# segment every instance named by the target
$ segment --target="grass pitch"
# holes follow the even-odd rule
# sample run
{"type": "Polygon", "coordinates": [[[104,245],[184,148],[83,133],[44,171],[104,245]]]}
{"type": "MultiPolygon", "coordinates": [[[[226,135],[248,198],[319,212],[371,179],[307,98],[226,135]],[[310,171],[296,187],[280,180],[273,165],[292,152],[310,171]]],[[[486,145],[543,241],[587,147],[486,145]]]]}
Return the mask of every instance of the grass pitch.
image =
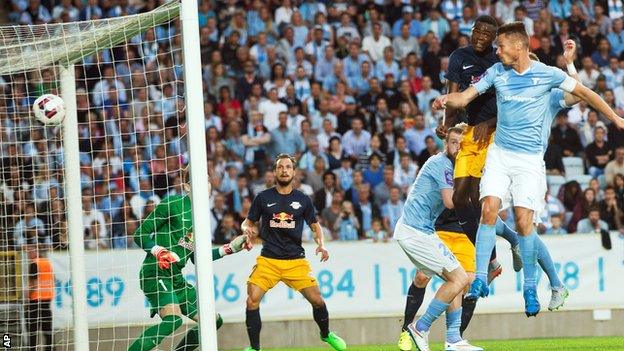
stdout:
{"type": "MultiPolygon", "coordinates": [[[[487,351],[582,351],[624,351],[624,336],[622,337],[601,337],[579,338],[539,339],[509,340],[479,341],[471,341],[472,344],[483,347],[487,351]]],[[[398,351],[397,345],[360,345],[348,347],[348,351],[398,351]]],[[[285,348],[278,351],[314,351],[329,350],[329,348],[285,348]]],[[[445,346],[441,343],[434,343],[431,347],[431,351],[443,351],[445,346]]],[[[415,345],[412,350],[416,350],[415,345]]]]}

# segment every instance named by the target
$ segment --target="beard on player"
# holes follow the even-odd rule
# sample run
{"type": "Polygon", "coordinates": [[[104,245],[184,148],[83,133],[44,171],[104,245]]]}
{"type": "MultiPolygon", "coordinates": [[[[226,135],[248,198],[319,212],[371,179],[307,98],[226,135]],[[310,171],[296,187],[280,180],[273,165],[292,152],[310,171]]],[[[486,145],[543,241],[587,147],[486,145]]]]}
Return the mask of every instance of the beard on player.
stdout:
{"type": "Polygon", "coordinates": [[[283,174],[279,176],[276,179],[277,184],[281,187],[287,187],[291,185],[293,181],[294,177],[293,175],[283,174]]]}

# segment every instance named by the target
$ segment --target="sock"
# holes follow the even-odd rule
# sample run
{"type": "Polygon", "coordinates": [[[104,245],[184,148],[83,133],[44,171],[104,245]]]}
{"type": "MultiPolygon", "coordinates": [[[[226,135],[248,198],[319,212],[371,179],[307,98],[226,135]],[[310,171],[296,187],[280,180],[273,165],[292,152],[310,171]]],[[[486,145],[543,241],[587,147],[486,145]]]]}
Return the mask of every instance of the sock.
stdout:
{"type": "Polygon", "coordinates": [[[463,231],[468,238],[474,243],[476,242],[477,232],[479,224],[478,222],[479,218],[475,214],[473,206],[470,205],[465,207],[456,207],[455,210],[459,223],[462,227],[463,231]]]}
{"type": "Polygon", "coordinates": [[[161,323],[153,326],[144,331],[140,337],[135,340],[128,350],[129,351],[144,351],[151,350],[161,343],[164,338],[172,334],[176,329],[180,327],[183,321],[181,317],[176,315],[169,315],[164,317],[163,316],[161,323]]]}
{"type": "Polygon", "coordinates": [[[179,342],[174,351],[191,351],[197,349],[199,346],[199,330],[197,326],[187,332],[183,339],[179,342]]]}
{"type": "Polygon", "coordinates": [[[539,264],[548,277],[550,284],[551,288],[555,289],[563,287],[563,285],[558,276],[551,256],[547,248],[539,236],[538,234],[535,239],[535,244],[537,251],[537,260],[539,264]]]}
{"type": "Polygon", "coordinates": [[[480,224],[477,234],[476,247],[476,277],[482,281],[487,283],[488,267],[494,246],[495,248],[495,226],[484,224],[480,224]]]}
{"type": "Polygon", "coordinates": [[[317,308],[313,308],[313,317],[319,328],[320,332],[321,338],[326,338],[329,333],[329,316],[328,311],[326,305],[322,305],[324,306],[317,308]]]}
{"type": "Polygon", "coordinates": [[[462,314],[462,307],[450,312],[446,311],[446,341],[450,343],[454,343],[458,342],[462,340],[460,333],[461,320],[462,314]]]}
{"type": "Polygon", "coordinates": [[[496,235],[497,235],[505,239],[510,243],[511,247],[516,247],[519,243],[518,234],[514,231],[499,217],[497,217],[496,226],[496,235]]]}
{"type": "Polygon", "coordinates": [[[467,328],[470,322],[474,312],[476,305],[477,300],[471,300],[463,299],[462,304],[462,311],[460,331],[460,335],[463,335],[463,333],[467,328]]]}
{"type": "Polygon", "coordinates": [[[260,350],[260,333],[262,324],[261,321],[259,309],[253,310],[246,310],[246,321],[247,331],[250,342],[250,346],[255,350],[260,350]]]}
{"type": "Polygon", "coordinates": [[[417,312],[423,302],[426,288],[419,288],[415,286],[413,281],[408,291],[405,308],[404,315],[404,321],[402,329],[404,331],[406,331],[409,324],[413,322],[417,312]]]}
{"type": "Polygon", "coordinates": [[[534,229],[528,236],[519,236],[519,242],[523,264],[524,282],[524,290],[531,288],[536,289],[536,275],[537,259],[536,240],[537,234],[534,229]]]}
{"type": "Polygon", "coordinates": [[[417,330],[422,331],[428,331],[435,320],[448,308],[449,304],[441,301],[435,298],[431,302],[426,311],[424,315],[417,321],[416,326],[417,330]]]}

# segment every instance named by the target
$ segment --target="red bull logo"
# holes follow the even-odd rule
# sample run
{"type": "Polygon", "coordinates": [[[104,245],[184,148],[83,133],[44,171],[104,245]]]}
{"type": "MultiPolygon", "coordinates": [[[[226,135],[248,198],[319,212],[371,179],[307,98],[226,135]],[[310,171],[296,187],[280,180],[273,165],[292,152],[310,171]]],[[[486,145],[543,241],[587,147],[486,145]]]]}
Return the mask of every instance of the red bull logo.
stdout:
{"type": "Polygon", "coordinates": [[[269,222],[269,226],[273,228],[295,229],[294,214],[289,214],[285,212],[273,213],[271,220],[269,222]]]}

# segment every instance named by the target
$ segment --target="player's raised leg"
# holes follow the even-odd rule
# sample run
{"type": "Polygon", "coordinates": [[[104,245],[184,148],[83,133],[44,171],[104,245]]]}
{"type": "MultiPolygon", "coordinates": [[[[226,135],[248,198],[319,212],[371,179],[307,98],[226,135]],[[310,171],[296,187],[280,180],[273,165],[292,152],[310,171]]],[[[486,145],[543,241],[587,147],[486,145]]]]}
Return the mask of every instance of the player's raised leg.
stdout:
{"type": "Polygon", "coordinates": [[[310,287],[305,288],[300,291],[303,296],[310,302],[313,310],[313,317],[319,328],[321,340],[327,343],[335,350],[339,351],[346,350],[347,346],[344,340],[335,333],[329,331],[329,314],[325,303],[321,295],[318,285],[315,285],[310,287]]]}
{"type": "Polygon", "coordinates": [[[549,280],[551,288],[551,298],[548,309],[552,311],[561,308],[569,295],[569,291],[565,287],[558,276],[551,256],[546,246],[539,236],[536,237],[537,253],[537,259],[538,263],[547,276],[549,280]]]}

